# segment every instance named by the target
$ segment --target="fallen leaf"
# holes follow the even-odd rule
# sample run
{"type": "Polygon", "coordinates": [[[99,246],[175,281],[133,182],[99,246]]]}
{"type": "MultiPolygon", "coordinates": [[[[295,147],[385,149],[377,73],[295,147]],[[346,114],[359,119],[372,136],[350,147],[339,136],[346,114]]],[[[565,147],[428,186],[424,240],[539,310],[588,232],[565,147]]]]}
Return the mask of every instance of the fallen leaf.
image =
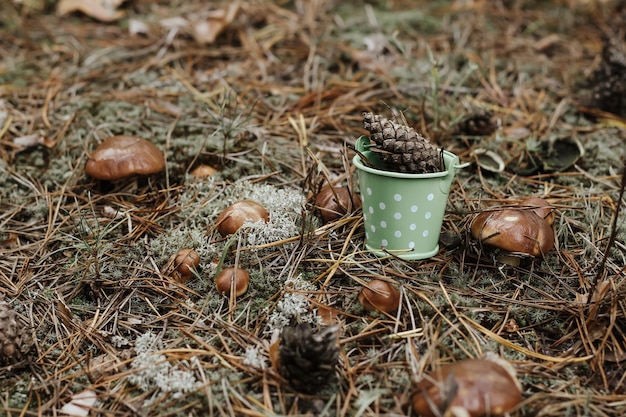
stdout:
{"type": "Polygon", "coordinates": [[[60,411],[65,414],[69,415],[69,416],[86,417],[89,413],[91,409],[95,404],[97,399],[97,396],[95,392],[91,390],[86,390],[76,394],[71,397],[71,401],[63,406],[60,411]]]}
{"type": "Polygon", "coordinates": [[[104,22],[110,22],[121,19],[124,15],[124,12],[116,10],[125,0],[61,0],[57,6],[57,14],[61,16],[78,11],[97,20],[104,22]]]}
{"type": "Polygon", "coordinates": [[[271,344],[268,349],[268,354],[271,364],[272,368],[277,371],[279,370],[280,366],[279,350],[280,348],[280,340],[277,340],[271,344]]]}
{"type": "Polygon", "coordinates": [[[105,353],[94,358],[89,362],[88,366],[87,371],[92,380],[93,381],[97,381],[102,378],[120,372],[121,365],[119,360],[113,355],[109,353],[105,353]]]}
{"type": "Polygon", "coordinates": [[[538,50],[539,51],[543,51],[555,44],[561,42],[561,36],[557,34],[551,34],[539,40],[533,45],[534,49],[538,50]]]}
{"type": "Polygon", "coordinates": [[[178,16],[177,17],[173,17],[162,19],[159,21],[159,25],[165,29],[171,30],[172,29],[178,29],[188,27],[189,23],[185,18],[178,16]]]}
{"type": "Polygon", "coordinates": [[[519,331],[519,326],[515,319],[509,319],[506,323],[503,328],[504,331],[508,333],[515,333],[519,331]]]}
{"type": "Polygon", "coordinates": [[[201,44],[209,44],[214,43],[218,35],[227,27],[232,23],[237,15],[239,8],[239,0],[229,5],[226,10],[221,9],[211,12],[207,19],[196,23],[193,27],[193,36],[196,41],[201,44]]]}
{"type": "Polygon", "coordinates": [[[512,126],[504,129],[504,135],[510,140],[515,141],[523,139],[531,135],[532,132],[525,126],[512,126]]]}
{"type": "Polygon", "coordinates": [[[172,103],[166,101],[158,100],[149,100],[145,103],[150,109],[160,113],[163,113],[174,117],[178,117],[182,114],[183,110],[178,106],[172,103]]]}
{"type": "Polygon", "coordinates": [[[129,33],[132,35],[147,35],[149,32],[149,26],[144,22],[140,21],[136,19],[129,19],[128,25],[129,33]]]}
{"type": "Polygon", "coordinates": [[[9,233],[8,238],[4,240],[0,241],[0,248],[5,249],[11,249],[15,248],[19,246],[18,236],[17,235],[13,233],[9,233]]]}
{"type": "Polygon", "coordinates": [[[48,148],[54,147],[55,143],[54,141],[47,137],[39,134],[33,134],[25,136],[17,137],[12,140],[13,143],[20,151],[29,148],[39,145],[42,145],[48,148]]]}

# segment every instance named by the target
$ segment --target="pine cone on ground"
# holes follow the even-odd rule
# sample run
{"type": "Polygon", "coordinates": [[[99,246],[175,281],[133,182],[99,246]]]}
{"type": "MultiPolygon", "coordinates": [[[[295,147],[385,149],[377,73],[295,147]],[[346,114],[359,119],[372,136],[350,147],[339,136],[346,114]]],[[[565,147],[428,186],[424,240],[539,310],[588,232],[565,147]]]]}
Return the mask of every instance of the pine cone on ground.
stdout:
{"type": "Polygon", "coordinates": [[[457,133],[472,136],[489,136],[497,130],[497,125],[493,118],[492,112],[487,111],[483,111],[471,114],[460,122],[457,127],[457,133]]]}
{"type": "Polygon", "coordinates": [[[593,74],[590,81],[592,92],[590,107],[594,107],[607,112],[622,116],[626,116],[626,52],[623,46],[621,48],[619,40],[607,43],[604,48],[602,54],[602,62],[599,68],[593,74]]]}
{"type": "Polygon", "coordinates": [[[294,327],[287,327],[283,329],[279,350],[279,372],[295,390],[304,393],[312,394],[327,386],[335,377],[335,368],[338,362],[339,352],[337,326],[328,327],[318,332],[305,322],[294,327]]]}
{"type": "Polygon", "coordinates": [[[0,302],[0,364],[12,364],[22,359],[24,335],[24,330],[15,312],[7,302],[0,302]]]}
{"type": "Polygon", "coordinates": [[[370,138],[376,145],[376,149],[379,153],[388,170],[416,174],[439,172],[443,170],[442,156],[439,150],[424,137],[418,133],[412,128],[387,119],[380,115],[375,115],[370,112],[363,112],[364,126],[370,133],[370,138]]]}

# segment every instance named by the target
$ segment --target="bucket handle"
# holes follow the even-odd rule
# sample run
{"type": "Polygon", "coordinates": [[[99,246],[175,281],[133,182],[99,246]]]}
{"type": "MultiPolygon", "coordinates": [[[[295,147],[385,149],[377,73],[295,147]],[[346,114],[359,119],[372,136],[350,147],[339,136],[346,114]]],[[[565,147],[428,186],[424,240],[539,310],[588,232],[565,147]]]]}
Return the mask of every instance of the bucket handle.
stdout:
{"type": "Polygon", "coordinates": [[[369,147],[373,146],[370,141],[369,137],[365,135],[361,135],[357,140],[355,144],[355,149],[360,152],[365,152],[369,147]]]}

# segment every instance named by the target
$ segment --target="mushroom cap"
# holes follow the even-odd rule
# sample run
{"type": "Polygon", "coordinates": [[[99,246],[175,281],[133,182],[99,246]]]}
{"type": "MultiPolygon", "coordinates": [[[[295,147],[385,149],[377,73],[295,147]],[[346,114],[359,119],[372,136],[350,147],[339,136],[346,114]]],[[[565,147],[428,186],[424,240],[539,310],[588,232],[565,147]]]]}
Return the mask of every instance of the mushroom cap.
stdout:
{"type": "Polygon", "coordinates": [[[551,225],[532,210],[509,208],[511,209],[491,210],[480,213],[473,219],[470,225],[471,235],[481,243],[496,247],[509,252],[524,254],[539,258],[554,248],[555,236],[551,225]]]}
{"type": "Polygon", "coordinates": [[[366,311],[375,311],[387,313],[393,313],[398,310],[400,302],[400,293],[393,285],[386,281],[374,279],[367,284],[368,285],[363,287],[358,296],[358,300],[366,311]]]}
{"type": "Polygon", "coordinates": [[[438,369],[432,372],[416,386],[416,390],[412,397],[413,410],[422,417],[434,417],[441,414],[435,414],[429,405],[429,400],[438,408],[447,400],[449,408],[457,407],[465,410],[470,417],[495,416],[501,416],[515,407],[522,399],[521,387],[515,375],[515,371],[510,364],[499,358],[495,359],[469,359],[442,366],[438,369]],[[455,395],[451,399],[446,396],[454,386],[456,389],[455,395]]]}
{"type": "Polygon", "coordinates": [[[178,251],[175,257],[175,261],[176,271],[180,280],[180,281],[184,282],[190,279],[193,274],[193,272],[199,265],[200,261],[200,257],[198,253],[193,249],[186,248],[178,251]]]}
{"type": "Polygon", "coordinates": [[[90,176],[102,180],[116,180],[133,175],[141,175],[157,173],[164,169],[165,165],[164,153],[152,143],[144,139],[132,136],[119,135],[107,138],[96,148],[89,158],[85,166],[85,172],[90,176]]]}
{"type": "Polygon", "coordinates": [[[550,203],[543,199],[539,197],[528,197],[520,200],[520,206],[529,208],[539,216],[551,225],[554,223],[555,219],[554,207],[550,203]]]}
{"type": "Polygon", "coordinates": [[[215,278],[215,282],[217,290],[220,294],[230,295],[234,285],[235,297],[238,297],[242,295],[247,291],[250,279],[249,273],[244,269],[236,267],[224,268],[215,278]]]}
{"type": "Polygon", "coordinates": [[[263,220],[266,224],[269,220],[269,212],[260,204],[251,200],[241,200],[224,209],[217,218],[215,223],[218,231],[223,236],[225,236],[236,233],[246,222],[254,223],[263,220]]]}
{"type": "Polygon", "coordinates": [[[197,178],[206,178],[211,177],[216,174],[217,170],[217,169],[209,165],[203,164],[202,164],[193,169],[190,173],[191,175],[197,178]]]}
{"type": "Polygon", "coordinates": [[[329,223],[337,220],[347,213],[349,213],[361,207],[361,199],[353,195],[347,187],[333,187],[329,185],[325,185],[319,192],[314,202],[314,206],[318,209],[321,217],[324,223],[329,223]]]}

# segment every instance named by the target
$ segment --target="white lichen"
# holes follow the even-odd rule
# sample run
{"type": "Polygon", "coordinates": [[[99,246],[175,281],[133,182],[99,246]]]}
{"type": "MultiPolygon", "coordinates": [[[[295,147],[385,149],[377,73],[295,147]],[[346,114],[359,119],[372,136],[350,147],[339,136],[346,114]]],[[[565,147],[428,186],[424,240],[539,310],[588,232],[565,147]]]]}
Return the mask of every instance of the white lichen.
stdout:
{"type": "Polygon", "coordinates": [[[298,321],[314,323],[317,319],[316,315],[310,308],[310,301],[307,296],[307,293],[312,293],[317,290],[314,285],[307,281],[300,275],[296,277],[287,279],[285,283],[286,290],[283,296],[277,303],[275,307],[268,317],[267,324],[267,333],[272,334],[280,333],[283,328],[291,324],[294,319],[298,319],[298,321]]]}
{"type": "Polygon", "coordinates": [[[246,347],[246,350],[244,355],[243,364],[254,368],[261,369],[267,369],[267,363],[265,358],[260,352],[257,346],[250,345],[246,347]]]}
{"type": "Polygon", "coordinates": [[[247,199],[257,202],[266,208],[270,214],[269,222],[265,223],[261,222],[255,223],[253,227],[246,229],[246,237],[249,245],[254,246],[267,244],[287,239],[299,235],[302,213],[306,200],[303,194],[298,190],[286,188],[278,188],[268,184],[255,184],[247,181],[243,181],[235,184],[230,198],[233,202],[238,200],[247,199]]]}
{"type": "Polygon", "coordinates": [[[118,348],[122,348],[130,345],[130,343],[128,339],[124,337],[118,335],[114,335],[112,336],[111,337],[111,342],[114,347],[118,348]]]}
{"type": "Polygon", "coordinates": [[[127,378],[130,383],[136,386],[145,392],[151,390],[155,387],[164,392],[169,392],[173,393],[174,398],[180,398],[185,393],[191,392],[197,388],[198,384],[193,373],[189,371],[183,370],[170,363],[165,355],[158,353],[160,346],[160,341],[157,336],[150,332],[147,332],[136,339],[135,344],[136,356],[131,363],[131,367],[134,371],[127,378]]]}

